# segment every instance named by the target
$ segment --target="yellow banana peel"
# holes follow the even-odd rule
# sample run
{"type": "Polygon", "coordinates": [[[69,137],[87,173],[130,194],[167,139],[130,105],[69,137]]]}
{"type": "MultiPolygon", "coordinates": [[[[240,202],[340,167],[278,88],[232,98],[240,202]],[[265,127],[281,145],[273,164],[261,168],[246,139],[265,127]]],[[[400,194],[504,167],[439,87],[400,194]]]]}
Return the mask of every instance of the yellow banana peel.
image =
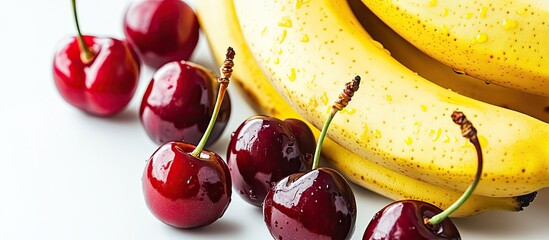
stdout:
{"type": "Polygon", "coordinates": [[[321,127],[331,103],[329,99],[336,99],[339,87],[353,75],[362,75],[361,90],[347,108],[333,122],[329,137],[351,152],[396,172],[443,187],[462,191],[469,185],[476,168],[476,158],[472,145],[461,137],[460,133],[448,119],[451,112],[457,110],[464,112],[477,127],[486,161],[483,176],[475,192],[479,195],[499,197],[516,196],[533,192],[549,185],[549,125],[532,117],[466,97],[432,83],[404,66],[390,56],[380,43],[372,39],[357,20],[345,0],[291,1],[247,0],[234,0],[236,14],[245,40],[258,64],[269,80],[298,113],[315,126],[321,127]]]}
{"type": "MultiPolygon", "coordinates": [[[[204,0],[197,3],[197,14],[202,27],[206,34],[212,52],[218,63],[222,63],[227,45],[232,47],[238,52],[238,58],[235,58],[235,69],[233,77],[247,94],[249,100],[258,112],[265,113],[278,118],[295,118],[305,121],[297,112],[293,110],[278,93],[263,73],[255,61],[242,35],[240,27],[237,21],[232,2],[227,0],[222,1],[204,0]]],[[[323,145],[323,156],[342,171],[347,178],[361,186],[365,187],[380,194],[393,199],[416,199],[430,202],[442,208],[446,208],[462,194],[460,192],[426,183],[389,170],[357,155],[343,148],[327,138],[323,145]]],[[[490,210],[496,210],[519,211],[533,200],[534,195],[497,198],[474,195],[452,216],[460,217],[473,215],[490,210]]],[[[311,126],[316,136],[318,136],[319,131],[311,126]]]]}
{"type": "Polygon", "coordinates": [[[423,1],[403,0],[399,1],[387,0],[361,0],[388,25],[415,46],[436,59],[457,70],[485,81],[518,90],[549,97],[549,60],[548,56],[549,40],[549,1],[515,0],[492,0],[478,1],[474,0],[456,1],[439,1],[435,0],[423,1]]]}
{"type": "Polygon", "coordinates": [[[424,53],[408,42],[390,28],[363,4],[361,0],[348,0],[349,4],[352,8],[353,12],[364,28],[375,40],[379,42],[390,52],[392,57],[421,76],[428,80],[462,95],[495,105],[520,112],[536,118],[549,124],[549,97],[527,93],[504,87],[494,84],[487,83],[483,80],[462,74],[458,74],[450,67],[440,62],[424,53]]]}

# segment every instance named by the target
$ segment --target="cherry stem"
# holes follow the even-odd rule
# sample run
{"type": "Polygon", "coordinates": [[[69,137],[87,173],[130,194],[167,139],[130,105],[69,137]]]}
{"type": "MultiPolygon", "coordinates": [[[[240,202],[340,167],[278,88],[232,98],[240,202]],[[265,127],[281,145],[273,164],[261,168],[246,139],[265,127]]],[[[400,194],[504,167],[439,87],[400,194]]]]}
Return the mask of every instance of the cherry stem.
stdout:
{"type": "Polygon", "coordinates": [[[89,48],[85,43],[83,36],[80,29],[79,24],[76,7],[76,0],[72,0],[72,7],[75,21],[78,34],[78,41],[82,52],[81,57],[82,62],[87,63],[89,63],[93,58],[94,57],[92,52],[89,48]]]}
{"type": "Polygon", "coordinates": [[[477,131],[470,122],[466,119],[465,115],[461,112],[454,111],[452,115],[453,121],[461,127],[462,135],[466,138],[473,144],[476,150],[477,156],[477,170],[473,181],[469,187],[465,191],[458,200],[455,201],[452,205],[442,212],[436,215],[429,219],[427,223],[431,225],[435,225],[440,223],[465,203],[467,199],[471,196],[479,182],[482,174],[483,164],[483,157],[480,144],[477,135],[477,131]]]}
{"type": "Polygon", "coordinates": [[[205,146],[212,131],[215,125],[216,120],[225,94],[232,74],[232,68],[234,65],[233,61],[235,53],[233,49],[230,46],[227,50],[226,58],[223,65],[220,69],[221,73],[221,77],[217,78],[220,85],[216,101],[212,115],[211,119],[205,132],[200,141],[196,147],[191,153],[192,156],[197,157],[199,156],[205,146]]]}
{"type": "Polygon", "coordinates": [[[321,148],[325,137],[327,133],[328,128],[336,113],[346,107],[354,94],[358,90],[360,82],[360,76],[356,76],[352,81],[345,84],[345,88],[341,94],[339,95],[339,99],[335,102],[330,111],[329,115],[324,124],[318,139],[315,151],[312,167],[313,170],[318,168],[320,156],[321,148]]]}
{"type": "Polygon", "coordinates": [[[318,139],[315,151],[312,168],[313,170],[317,168],[318,168],[320,155],[322,145],[327,132],[329,126],[333,118],[339,110],[333,108],[332,107],[329,115],[325,122],[318,139]]]}

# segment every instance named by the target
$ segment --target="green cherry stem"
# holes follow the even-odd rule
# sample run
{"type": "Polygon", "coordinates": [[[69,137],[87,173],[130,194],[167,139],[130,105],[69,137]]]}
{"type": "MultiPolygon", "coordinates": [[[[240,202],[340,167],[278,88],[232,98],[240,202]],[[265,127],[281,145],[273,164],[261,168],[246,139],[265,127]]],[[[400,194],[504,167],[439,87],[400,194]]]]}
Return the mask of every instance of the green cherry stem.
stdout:
{"type": "Polygon", "coordinates": [[[78,41],[82,52],[81,57],[82,62],[87,63],[91,62],[93,60],[94,56],[92,52],[89,47],[85,44],[79,25],[79,22],[76,7],[76,0],[72,0],[72,7],[76,26],[78,34],[78,41]]]}
{"type": "Polygon", "coordinates": [[[341,94],[339,95],[339,99],[335,102],[330,111],[329,115],[324,124],[318,139],[315,151],[312,168],[313,170],[318,168],[320,156],[321,148],[329,126],[337,112],[341,110],[346,107],[354,94],[358,90],[360,82],[360,76],[356,76],[352,81],[345,84],[345,88],[341,94]]]}
{"type": "Polygon", "coordinates": [[[329,126],[333,118],[339,110],[332,107],[329,115],[325,122],[318,139],[315,151],[313,162],[312,169],[314,169],[318,168],[320,155],[322,145],[327,132],[329,126]]]}
{"type": "Polygon", "coordinates": [[[225,94],[232,74],[232,68],[234,64],[233,60],[235,55],[234,49],[230,47],[227,49],[226,58],[220,70],[222,75],[217,79],[220,84],[216,101],[212,115],[211,119],[205,132],[200,141],[196,147],[191,153],[192,156],[197,157],[199,156],[205,146],[210,135],[215,125],[216,120],[223,100],[225,94]]]}
{"type": "Polygon", "coordinates": [[[459,199],[455,201],[452,205],[442,212],[436,215],[429,219],[427,223],[433,226],[440,223],[461,206],[465,203],[467,199],[471,196],[479,182],[481,177],[483,166],[483,157],[480,144],[477,136],[477,132],[471,123],[465,116],[462,112],[454,111],[451,116],[453,121],[460,126],[463,137],[467,138],[474,146],[476,150],[477,156],[477,170],[473,181],[469,187],[465,191],[459,199]]]}

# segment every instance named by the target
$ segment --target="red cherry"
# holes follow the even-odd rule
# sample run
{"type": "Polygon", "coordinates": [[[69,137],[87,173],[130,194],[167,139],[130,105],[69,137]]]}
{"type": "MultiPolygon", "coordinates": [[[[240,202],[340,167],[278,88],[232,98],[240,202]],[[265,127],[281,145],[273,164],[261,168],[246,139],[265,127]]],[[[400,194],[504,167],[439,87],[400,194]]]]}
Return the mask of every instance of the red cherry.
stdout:
{"type": "Polygon", "coordinates": [[[356,205],[354,195],[347,181],[335,170],[328,168],[318,168],[321,148],[330,123],[337,112],[347,106],[358,87],[360,82],[360,77],[356,76],[352,82],[348,82],[344,90],[340,95],[339,99],[334,104],[319,136],[312,165],[313,170],[306,173],[294,173],[276,183],[269,191],[264,199],[263,208],[264,220],[271,234],[274,239],[350,239],[354,231],[356,218],[356,205]]]}
{"type": "Polygon", "coordinates": [[[187,60],[189,59],[197,44],[199,35],[199,26],[198,21],[192,9],[186,4],[180,0],[158,0],[154,1],[140,1],[135,3],[130,6],[125,15],[124,22],[124,30],[127,40],[137,51],[146,64],[156,69],[164,64],[172,61],[187,60]]]}
{"type": "Polygon", "coordinates": [[[315,147],[313,134],[308,126],[300,120],[294,119],[281,120],[265,116],[256,116],[248,119],[242,123],[232,135],[229,144],[227,154],[227,161],[231,175],[234,189],[248,202],[257,206],[261,206],[268,191],[277,181],[293,173],[309,171],[312,165],[312,158],[315,147]]]}
{"type": "MultiPolygon", "coordinates": [[[[300,120],[290,118],[282,120],[289,126],[296,137],[296,139],[302,151],[306,156],[307,160],[311,165],[314,156],[315,147],[315,141],[314,136],[311,130],[307,124],[300,120]],[[310,154],[310,156],[306,155],[310,154]]],[[[308,167],[309,170],[311,166],[308,167]]]]}
{"type": "Polygon", "coordinates": [[[263,207],[264,219],[271,234],[274,239],[350,239],[354,231],[356,218],[356,205],[353,193],[346,180],[335,170],[328,168],[319,168],[307,173],[296,173],[282,179],[267,194],[263,207]]]}
{"type": "MultiPolygon", "coordinates": [[[[468,198],[472,195],[482,176],[483,162],[483,157],[480,143],[477,137],[477,130],[462,112],[454,111],[451,115],[453,122],[460,126],[462,136],[468,139],[474,145],[477,155],[477,170],[474,179],[471,184],[457,200],[444,211],[429,203],[415,200],[406,200],[394,202],[381,210],[374,216],[367,227],[363,236],[364,240],[398,239],[461,239],[459,232],[453,223],[448,217],[451,214],[464,204],[468,198]]],[[[524,196],[523,199],[529,199],[531,196],[524,196]]]]}
{"type": "Polygon", "coordinates": [[[53,61],[53,76],[55,84],[60,94],[67,102],[76,107],[91,114],[101,116],[109,116],[117,113],[124,109],[134,95],[138,82],[140,68],[138,60],[132,49],[123,41],[111,38],[99,38],[91,36],[82,36],[78,24],[75,2],[73,0],[73,9],[78,32],[78,36],[66,40],[56,52],[53,61]]]}
{"type": "Polygon", "coordinates": [[[143,177],[143,190],[146,204],[152,213],[160,220],[169,225],[180,228],[194,228],[208,225],[223,215],[231,200],[231,181],[229,169],[219,155],[203,149],[213,128],[231,76],[234,57],[235,53],[231,47],[227,51],[226,59],[221,69],[222,75],[218,80],[220,86],[213,114],[204,135],[196,147],[190,144],[181,142],[169,142],[159,147],[152,155],[147,163],[143,177]]]}
{"type": "Polygon", "coordinates": [[[437,225],[431,226],[425,223],[425,219],[429,219],[442,211],[441,209],[431,204],[425,202],[413,200],[403,200],[394,202],[377,212],[366,229],[362,240],[403,239],[460,239],[460,235],[456,227],[451,220],[447,218],[437,225]]]}
{"type": "Polygon", "coordinates": [[[194,157],[189,153],[194,150],[196,146],[180,142],[169,142],[157,149],[148,161],[143,176],[143,190],[147,206],[158,219],[169,225],[180,228],[193,228],[207,225],[215,221],[223,215],[230,202],[231,196],[231,182],[229,170],[219,155],[208,151],[202,151],[198,157],[194,157]]]}
{"type": "MultiPolygon", "coordinates": [[[[207,128],[209,120],[212,116],[215,103],[215,96],[218,86],[215,75],[203,67],[189,62],[180,61],[168,63],[156,71],[142,99],[140,110],[140,119],[146,131],[153,141],[160,145],[172,141],[182,141],[197,145],[207,128]]],[[[230,98],[227,92],[217,118],[216,123],[207,143],[209,145],[216,141],[222,133],[226,126],[230,116],[231,108],[230,98]]]]}

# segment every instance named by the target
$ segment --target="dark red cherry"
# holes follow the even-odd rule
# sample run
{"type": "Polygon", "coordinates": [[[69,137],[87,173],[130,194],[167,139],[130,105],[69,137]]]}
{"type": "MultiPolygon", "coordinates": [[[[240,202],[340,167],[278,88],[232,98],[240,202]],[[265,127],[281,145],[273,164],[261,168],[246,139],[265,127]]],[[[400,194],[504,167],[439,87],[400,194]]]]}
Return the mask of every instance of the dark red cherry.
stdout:
{"type": "Polygon", "coordinates": [[[354,231],[356,218],[356,205],[354,195],[347,181],[335,170],[328,168],[319,168],[320,151],[330,123],[337,112],[346,107],[354,94],[359,89],[360,77],[356,76],[351,82],[347,82],[343,91],[332,107],[319,136],[312,165],[313,170],[306,173],[295,173],[283,178],[271,188],[264,199],[263,208],[264,220],[271,234],[274,239],[350,239],[354,231]]]}
{"type": "MultiPolygon", "coordinates": [[[[196,145],[204,134],[214,109],[218,84],[214,74],[205,68],[190,62],[178,61],[166,64],[155,72],[142,99],[140,110],[140,119],[147,133],[154,142],[160,145],[172,141],[183,141],[196,145]]],[[[217,140],[227,125],[231,110],[230,96],[226,92],[216,123],[208,140],[208,146],[217,140]]]]}
{"type": "Polygon", "coordinates": [[[196,146],[180,142],[169,142],[158,148],[152,155],[146,165],[142,180],[142,185],[146,203],[151,212],[160,220],[169,225],[180,228],[193,228],[208,225],[222,216],[230,203],[231,197],[231,185],[230,172],[221,157],[213,152],[203,150],[198,157],[194,157],[190,154],[196,146]]]}
{"type": "Polygon", "coordinates": [[[315,146],[315,139],[309,127],[303,121],[292,119],[280,120],[276,118],[264,116],[254,116],[244,121],[235,131],[232,135],[227,150],[227,161],[231,175],[234,189],[246,201],[256,206],[261,206],[268,191],[277,181],[293,173],[308,171],[311,167],[315,146]]]}
{"type": "Polygon", "coordinates": [[[282,179],[269,191],[265,199],[263,209],[264,219],[271,234],[274,239],[350,239],[354,231],[356,218],[356,205],[353,193],[346,180],[335,170],[328,168],[318,168],[306,173],[296,173],[282,179]]]}
{"type": "Polygon", "coordinates": [[[284,121],[292,130],[294,134],[299,145],[303,151],[302,151],[306,156],[309,168],[310,169],[312,162],[316,145],[313,133],[307,124],[300,120],[296,119],[288,118],[290,119],[284,119],[284,121]],[[308,153],[311,156],[307,156],[308,153]]]}
{"type": "Polygon", "coordinates": [[[181,0],[159,0],[151,1],[137,1],[129,7],[125,15],[124,22],[124,30],[127,40],[137,51],[146,64],[156,69],[166,63],[173,61],[188,60],[193,52],[197,44],[199,35],[199,25],[195,14],[191,8],[181,0]]]}
{"type": "Polygon", "coordinates": [[[477,136],[477,130],[462,112],[455,111],[450,115],[453,122],[460,126],[462,136],[468,139],[474,145],[477,155],[477,171],[471,184],[457,200],[444,211],[432,204],[416,200],[404,200],[395,202],[387,206],[375,214],[365,231],[362,239],[461,239],[460,235],[456,227],[448,216],[462,206],[473,193],[481,178],[483,166],[483,158],[482,149],[477,136]]]}
{"type": "Polygon", "coordinates": [[[366,240],[375,239],[379,240],[386,239],[391,239],[396,240],[401,239],[405,240],[410,239],[461,239],[457,228],[449,218],[444,219],[441,223],[432,226],[426,223],[426,220],[431,218],[443,210],[431,204],[425,202],[413,200],[403,200],[394,202],[376,213],[366,229],[362,239],[366,240]]]}

